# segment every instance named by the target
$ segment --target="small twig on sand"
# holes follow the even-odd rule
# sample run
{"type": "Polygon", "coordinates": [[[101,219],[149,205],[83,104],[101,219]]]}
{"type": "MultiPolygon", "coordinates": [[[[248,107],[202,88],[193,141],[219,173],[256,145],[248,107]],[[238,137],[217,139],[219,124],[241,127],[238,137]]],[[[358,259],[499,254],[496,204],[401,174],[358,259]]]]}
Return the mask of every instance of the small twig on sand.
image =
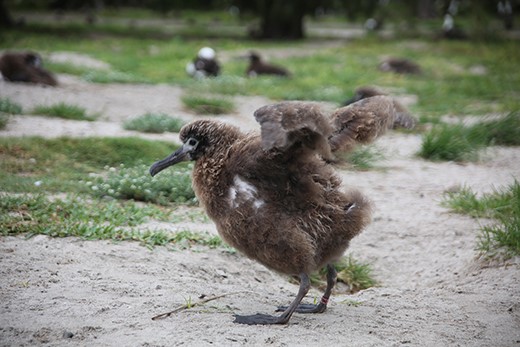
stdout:
{"type": "Polygon", "coordinates": [[[206,303],[226,296],[249,292],[247,291],[237,291],[239,292],[235,292],[227,293],[210,297],[204,299],[194,303],[190,303],[179,306],[173,310],[168,312],[157,315],[153,317],[152,316],[152,320],[156,320],[166,318],[179,311],[197,306],[199,306],[206,303]]]}

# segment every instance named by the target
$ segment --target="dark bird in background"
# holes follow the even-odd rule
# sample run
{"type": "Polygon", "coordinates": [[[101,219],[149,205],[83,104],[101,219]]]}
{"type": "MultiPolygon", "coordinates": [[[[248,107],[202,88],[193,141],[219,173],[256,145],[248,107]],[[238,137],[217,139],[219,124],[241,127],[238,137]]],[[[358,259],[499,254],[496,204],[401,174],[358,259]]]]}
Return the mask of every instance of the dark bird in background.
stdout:
{"type": "Polygon", "coordinates": [[[379,64],[379,70],[386,72],[392,72],[400,74],[421,74],[422,72],[420,66],[416,63],[410,60],[403,58],[388,58],[384,60],[379,64]]]}
{"type": "Polygon", "coordinates": [[[212,48],[208,47],[204,47],[199,50],[196,58],[191,62],[187,64],[186,68],[186,72],[190,75],[196,78],[215,77],[220,74],[220,65],[216,59],[216,53],[212,48]]]}
{"type": "Polygon", "coordinates": [[[269,64],[263,61],[258,53],[254,52],[250,52],[248,56],[250,62],[247,68],[246,72],[247,76],[251,77],[255,77],[258,75],[274,75],[286,77],[290,77],[290,72],[286,69],[280,66],[269,64]]]}
{"type": "Polygon", "coordinates": [[[330,117],[325,116],[317,104],[304,102],[284,102],[259,108],[254,115],[261,127],[261,133],[244,134],[237,127],[214,120],[198,120],[184,126],[180,133],[181,147],[166,158],[153,164],[149,170],[152,176],[172,165],[185,161],[195,161],[193,176],[193,188],[202,206],[216,225],[218,232],[225,241],[247,256],[280,273],[299,276],[300,286],[296,297],[280,316],[263,314],[235,315],[235,322],[245,324],[286,324],[294,312],[309,313],[323,313],[337,278],[333,263],[341,257],[352,239],[371,221],[371,204],[361,193],[352,189],[344,190],[340,188],[341,181],[334,168],[335,152],[350,151],[356,144],[372,142],[395,122],[397,114],[393,100],[386,96],[375,96],[336,110],[330,117]],[[319,304],[300,304],[310,288],[309,274],[325,266],[327,270],[327,287],[319,304]]]}
{"type": "MultiPolygon", "coordinates": [[[[410,113],[406,107],[394,98],[392,97],[396,114],[395,119],[393,124],[389,124],[391,128],[402,128],[411,129],[415,127],[417,120],[410,113]]],[[[363,86],[356,89],[353,97],[345,101],[342,106],[346,106],[356,102],[360,100],[379,95],[388,95],[378,88],[373,86],[363,86]]]]}
{"type": "Polygon", "coordinates": [[[56,86],[58,83],[54,76],[50,72],[43,68],[42,58],[38,53],[32,52],[5,52],[0,58],[0,72],[5,80],[13,82],[23,82],[56,86]]]}

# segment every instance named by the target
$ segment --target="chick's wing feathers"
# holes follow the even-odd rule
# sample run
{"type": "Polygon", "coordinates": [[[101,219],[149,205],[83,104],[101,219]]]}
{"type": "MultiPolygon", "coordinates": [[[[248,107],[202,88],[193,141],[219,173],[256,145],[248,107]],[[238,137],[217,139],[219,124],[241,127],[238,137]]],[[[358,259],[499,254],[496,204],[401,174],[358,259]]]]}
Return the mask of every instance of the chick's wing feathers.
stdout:
{"type": "Polygon", "coordinates": [[[255,111],[255,118],[261,126],[262,147],[266,150],[275,149],[282,151],[286,151],[296,148],[300,149],[304,148],[312,152],[317,152],[324,158],[328,159],[332,158],[328,138],[332,132],[329,120],[322,114],[319,105],[312,103],[291,101],[293,102],[283,102],[262,107],[255,111]]]}
{"type": "Polygon", "coordinates": [[[329,139],[330,146],[332,151],[350,151],[357,143],[365,144],[370,143],[383,134],[389,128],[393,127],[397,114],[396,108],[393,99],[390,97],[381,95],[367,98],[336,110],[331,116],[331,120],[334,130],[329,139]]]}
{"type": "Polygon", "coordinates": [[[395,119],[393,124],[393,128],[403,128],[410,129],[414,128],[417,122],[416,118],[411,115],[405,106],[398,102],[399,101],[394,100],[394,105],[396,112],[396,114],[395,119]]]}

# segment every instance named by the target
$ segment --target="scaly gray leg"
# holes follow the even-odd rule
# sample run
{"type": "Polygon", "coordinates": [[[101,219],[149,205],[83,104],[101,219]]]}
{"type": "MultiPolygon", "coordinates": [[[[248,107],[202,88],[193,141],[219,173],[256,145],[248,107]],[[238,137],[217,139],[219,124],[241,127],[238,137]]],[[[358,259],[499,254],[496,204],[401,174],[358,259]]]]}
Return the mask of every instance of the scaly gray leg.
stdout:
{"type": "Polygon", "coordinates": [[[264,314],[256,313],[258,314],[245,316],[239,315],[234,315],[235,318],[234,323],[253,325],[261,324],[265,325],[270,324],[286,324],[289,320],[297,308],[301,301],[305,296],[310,288],[310,281],[308,275],[305,273],[300,273],[300,285],[298,293],[296,297],[293,301],[284,311],[280,316],[275,316],[264,314]]]}
{"type": "MultiPolygon", "coordinates": [[[[336,283],[337,271],[336,273],[335,267],[331,264],[327,264],[327,286],[325,291],[321,299],[319,304],[300,304],[295,310],[295,312],[302,313],[322,313],[326,310],[327,306],[332,290],[336,283]]],[[[278,307],[277,311],[283,311],[287,308],[282,306],[283,307],[278,307]]]]}

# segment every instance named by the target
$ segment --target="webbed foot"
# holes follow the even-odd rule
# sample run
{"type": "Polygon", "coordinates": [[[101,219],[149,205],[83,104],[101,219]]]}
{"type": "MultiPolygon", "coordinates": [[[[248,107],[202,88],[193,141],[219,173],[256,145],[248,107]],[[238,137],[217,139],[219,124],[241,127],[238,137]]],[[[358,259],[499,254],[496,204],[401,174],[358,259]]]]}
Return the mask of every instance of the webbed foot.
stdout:
{"type": "MultiPolygon", "coordinates": [[[[326,311],[327,305],[326,305],[322,303],[318,304],[299,304],[295,310],[295,312],[300,313],[322,313],[326,311]]],[[[288,308],[285,306],[280,306],[275,310],[278,312],[284,311],[288,308]]]]}
{"type": "Polygon", "coordinates": [[[234,315],[235,318],[234,323],[252,325],[260,325],[281,324],[287,324],[288,319],[282,316],[275,316],[264,314],[257,313],[253,315],[234,315]]]}

